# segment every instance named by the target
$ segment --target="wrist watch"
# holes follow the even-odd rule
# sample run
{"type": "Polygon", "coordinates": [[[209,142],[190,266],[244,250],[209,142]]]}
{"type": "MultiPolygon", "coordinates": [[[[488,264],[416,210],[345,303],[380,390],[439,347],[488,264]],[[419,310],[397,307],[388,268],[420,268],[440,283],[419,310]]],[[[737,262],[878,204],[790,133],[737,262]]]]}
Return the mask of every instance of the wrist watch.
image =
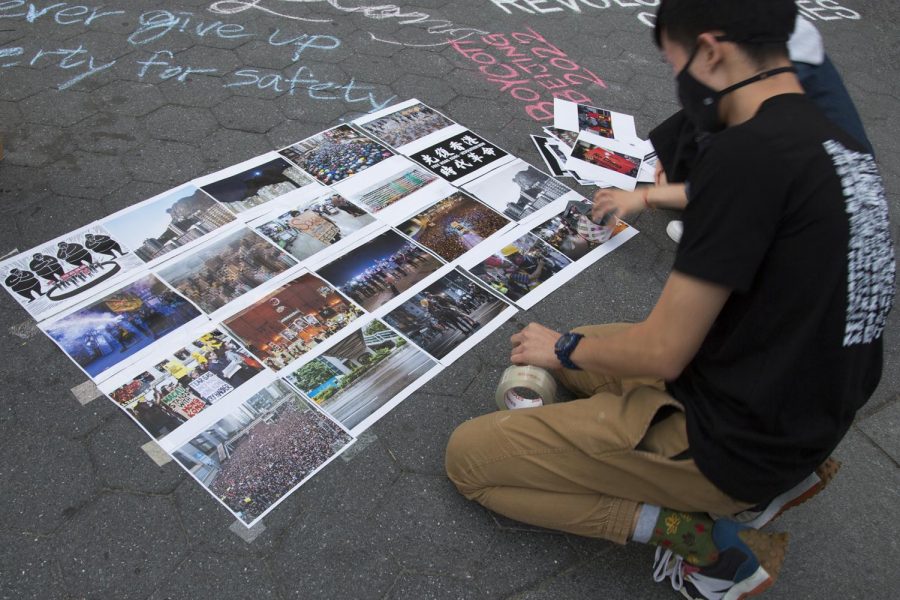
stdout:
{"type": "Polygon", "coordinates": [[[573,370],[583,370],[578,366],[570,358],[572,353],[584,335],[577,333],[568,332],[560,337],[555,344],[555,353],[559,361],[565,368],[573,370]]]}

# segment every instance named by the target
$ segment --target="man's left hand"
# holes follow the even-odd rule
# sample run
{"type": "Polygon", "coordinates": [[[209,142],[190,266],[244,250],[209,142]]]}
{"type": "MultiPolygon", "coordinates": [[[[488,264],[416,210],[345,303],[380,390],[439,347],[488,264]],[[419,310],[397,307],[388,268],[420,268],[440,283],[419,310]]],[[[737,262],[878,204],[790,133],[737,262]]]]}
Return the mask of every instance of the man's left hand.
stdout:
{"type": "Polygon", "coordinates": [[[550,369],[562,369],[562,365],[557,358],[555,352],[555,345],[562,334],[536,323],[530,323],[527,327],[511,337],[512,346],[511,363],[518,365],[528,365],[550,369]]]}

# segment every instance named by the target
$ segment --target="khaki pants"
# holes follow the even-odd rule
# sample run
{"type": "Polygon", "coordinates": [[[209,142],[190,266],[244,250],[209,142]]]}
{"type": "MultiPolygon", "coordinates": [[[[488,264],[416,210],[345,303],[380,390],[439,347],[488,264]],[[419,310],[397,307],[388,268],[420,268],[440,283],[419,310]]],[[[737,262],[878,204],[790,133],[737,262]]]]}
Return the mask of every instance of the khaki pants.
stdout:
{"type": "MultiPolygon", "coordinates": [[[[446,453],[446,468],[450,478],[463,495],[502,515],[533,525],[625,543],[631,534],[633,522],[640,503],[648,503],[686,512],[736,513],[751,506],[728,497],[701,474],[691,458],[678,459],[689,448],[682,405],[665,392],[662,379],[622,379],[567,370],[555,373],[562,384],[583,399],[536,408],[496,412],[462,423],[451,436],[446,453]]],[[[588,336],[600,336],[622,330],[630,325],[618,324],[575,329],[588,336]]]]}

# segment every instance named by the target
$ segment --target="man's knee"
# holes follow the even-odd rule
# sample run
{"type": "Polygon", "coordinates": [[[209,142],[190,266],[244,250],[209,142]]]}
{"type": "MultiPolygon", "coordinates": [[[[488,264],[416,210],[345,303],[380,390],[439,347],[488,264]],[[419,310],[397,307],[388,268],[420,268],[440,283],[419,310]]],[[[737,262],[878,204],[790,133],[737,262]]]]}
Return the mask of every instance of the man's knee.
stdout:
{"type": "Polygon", "coordinates": [[[447,445],[445,457],[445,468],[448,476],[460,492],[468,497],[480,487],[475,481],[474,475],[479,449],[486,440],[486,416],[467,421],[458,426],[451,435],[447,445]]]}

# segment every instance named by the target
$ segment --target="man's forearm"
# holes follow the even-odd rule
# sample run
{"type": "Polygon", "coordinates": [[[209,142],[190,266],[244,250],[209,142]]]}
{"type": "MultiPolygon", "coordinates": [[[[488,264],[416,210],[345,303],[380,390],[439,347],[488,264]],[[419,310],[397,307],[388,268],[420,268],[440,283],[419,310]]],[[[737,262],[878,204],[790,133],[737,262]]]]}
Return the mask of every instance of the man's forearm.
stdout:
{"type": "Polygon", "coordinates": [[[645,323],[638,323],[618,332],[603,337],[591,336],[582,339],[570,357],[573,362],[585,371],[624,377],[643,376],[673,379],[679,374],[681,366],[673,364],[662,339],[659,335],[650,335],[645,323]]]}

